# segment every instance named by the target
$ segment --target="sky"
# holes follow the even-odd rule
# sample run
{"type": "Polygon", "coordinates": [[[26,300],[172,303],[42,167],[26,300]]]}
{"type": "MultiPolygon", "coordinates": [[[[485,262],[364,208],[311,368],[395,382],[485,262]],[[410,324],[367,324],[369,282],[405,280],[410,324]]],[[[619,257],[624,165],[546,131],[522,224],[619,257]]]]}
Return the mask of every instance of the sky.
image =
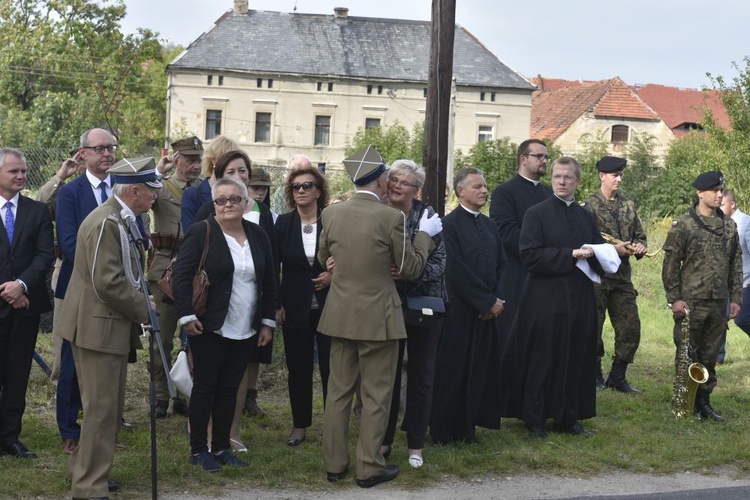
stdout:
{"type": "MultiPolygon", "coordinates": [[[[527,77],[541,76],[574,80],[600,80],[618,76],[629,84],[659,84],[687,88],[711,87],[707,73],[730,80],[738,75],[733,62],[744,68],[744,58],[750,54],[747,37],[750,2],[743,0],[630,0],[620,3],[597,0],[539,0],[532,2],[513,0],[456,0],[456,23],[470,32],[509,67],[527,77]]],[[[233,8],[233,0],[125,0],[128,14],[123,24],[124,31],[130,33],[141,27],[156,30],[164,41],[185,46],[209,29],[222,14],[233,8]]],[[[431,19],[431,0],[249,0],[250,9],[286,12],[306,13],[333,14],[334,7],[348,7],[350,16],[424,20],[431,19]]]]}

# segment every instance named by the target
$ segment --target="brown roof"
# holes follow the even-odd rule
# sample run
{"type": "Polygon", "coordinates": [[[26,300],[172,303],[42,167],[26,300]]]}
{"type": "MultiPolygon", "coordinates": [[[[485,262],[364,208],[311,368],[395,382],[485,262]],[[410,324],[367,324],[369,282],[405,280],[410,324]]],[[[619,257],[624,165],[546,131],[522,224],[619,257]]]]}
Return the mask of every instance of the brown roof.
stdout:
{"type": "MultiPolygon", "coordinates": [[[[557,90],[540,90],[533,93],[532,103],[530,137],[555,140],[573,124],[583,114],[591,112],[595,117],[658,121],[660,117],[646,104],[619,77],[607,80],[589,82],[573,81],[566,85],[564,80],[544,79],[544,88],[553,88],[557,90]]],[[[538,86],[542,82],[531,80],[538,86]]]]}
{"type": "Polygon", "coordinates": [[[731,127],[729,118],[721,100],[719,90],[707,90],[687,89],[653,84],[649,84],[635,89],[639,97],[658,113],[663,120],[677,136],[686,135],[689,130],[679,126],[685,124],[698,124],[703,121],[705,109],[710,109],[717,124],[726,129],[731,127]]]}

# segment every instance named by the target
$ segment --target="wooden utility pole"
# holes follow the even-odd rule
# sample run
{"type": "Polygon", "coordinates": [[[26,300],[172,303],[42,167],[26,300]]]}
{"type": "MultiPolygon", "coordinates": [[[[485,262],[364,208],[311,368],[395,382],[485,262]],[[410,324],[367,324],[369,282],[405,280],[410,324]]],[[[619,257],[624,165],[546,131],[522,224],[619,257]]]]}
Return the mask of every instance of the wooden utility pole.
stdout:
{"type": "Polygon", "coordinates": [[[449,122],[454,43],[456,0],[432,0],[432,15],[431,50],[424,130],[425,135],[423,157],[423,162],[426,172],[426,180],[422,192],[424,201],[433,206],[440,215],[444,215],[449,128],[449,122]]]}

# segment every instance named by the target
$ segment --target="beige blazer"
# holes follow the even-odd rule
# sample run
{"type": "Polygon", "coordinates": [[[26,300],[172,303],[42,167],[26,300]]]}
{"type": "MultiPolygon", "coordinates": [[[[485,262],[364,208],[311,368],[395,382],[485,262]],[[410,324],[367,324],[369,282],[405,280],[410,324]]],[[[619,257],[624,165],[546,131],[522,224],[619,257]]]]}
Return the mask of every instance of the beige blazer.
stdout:
{"type": "MultiPolygon", "coordinates": [[[[59,320],[65,327],[61,329],[63,338],[82,348],[113,354],[128,354],[132,346],[139,347],[140,324],[148,321],[148,313],[143,293],[131,286],[124,273],[119,225],[124,224],[120,216],[121,206],[115,198],[111,197],[87,216],[78,230],[73,272],[63,304],[59,320]]],[[[125,264],[132,266],[136,275],[135,255],[131,255],[130,262],[125,264]]]]}
{"type": "Polygon", "coordinates": [[[318,327],[320,332],[330,336],[354,340],[381,341],[406,338],[400,299],[390,272],[392,263],[401,268],[401,275],[408,279],[415,279],[421,275],[426,259],[434,247],[432,239],[425,232],[418,232],[412,245],[405,231],[404,214],[399,210],[380,202],[373,194],[358,191],[350,200],[332,205],[323,210],[321,218],[323,229],[320,235],[318,259],[324,266],[329,256],[334,256],[335,268],[328,297],[318,327]]]}

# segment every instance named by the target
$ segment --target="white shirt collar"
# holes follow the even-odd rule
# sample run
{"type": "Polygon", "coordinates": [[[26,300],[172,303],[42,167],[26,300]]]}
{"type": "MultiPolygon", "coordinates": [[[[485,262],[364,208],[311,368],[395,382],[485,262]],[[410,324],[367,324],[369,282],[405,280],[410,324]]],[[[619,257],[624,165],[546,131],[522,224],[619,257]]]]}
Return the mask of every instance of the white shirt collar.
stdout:
{"type": "Polygon", "coordinates": [[[554,196],[565,203],[568,207],[574,203],[575,203],[575,199],[573,197],[573,199],[569,201],[561,198],[555,194],[554,196]]]}
{"type": "Polygon", "coordinates": [[[96,189],[98,189],[101,183],[104,182],[111,190],[111,179],[109,175],[102,181],[96,177],[87,169],[85,172],[88,180],[92,186],[96,189]]]}
{"type": "Polygon", "coordinates": [[[18,204],[20,196],[20,193],[16,193],[11,199],[6,199],[2,196],[0,196],[0,207],[4,208],[8,201],[12,203],[14,208],[18,208],[18,204]]]}
{"type": "Polygon", "coordinates": [[[526,177],[519,173],[518,175],[537,186],[541,181],[539,180],[534,180],[526,177]]]}

